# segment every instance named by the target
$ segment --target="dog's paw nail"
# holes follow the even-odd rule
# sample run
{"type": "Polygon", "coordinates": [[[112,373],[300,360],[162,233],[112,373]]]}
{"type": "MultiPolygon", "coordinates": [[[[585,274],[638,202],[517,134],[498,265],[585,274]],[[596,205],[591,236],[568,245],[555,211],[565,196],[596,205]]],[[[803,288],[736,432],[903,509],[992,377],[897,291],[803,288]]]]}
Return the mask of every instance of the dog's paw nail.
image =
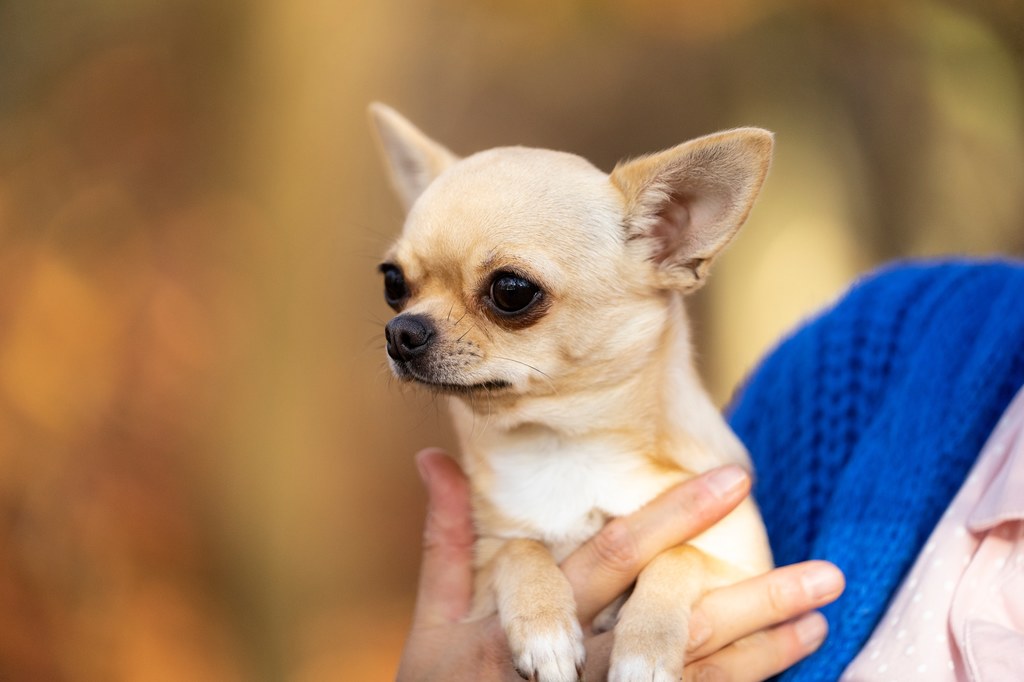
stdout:
{"type": "Polygon", "coordinates": [[[573,617],[567,616],[562,623],[550,624],[543,628],[534,621],[520,622],[513,624],[509,632],[509,644],[514,656],[516,671],[525,679],[537,682],[580,682],[585,654],[580,627],[573,617]]]}

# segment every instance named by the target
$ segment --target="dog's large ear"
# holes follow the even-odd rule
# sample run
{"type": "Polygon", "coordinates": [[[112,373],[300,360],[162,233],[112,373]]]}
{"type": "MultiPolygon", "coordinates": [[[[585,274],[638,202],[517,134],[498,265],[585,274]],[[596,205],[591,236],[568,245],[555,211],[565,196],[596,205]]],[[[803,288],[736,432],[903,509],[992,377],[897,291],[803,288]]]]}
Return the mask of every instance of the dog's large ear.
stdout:
{"type": "Polygon", "coordinates": [[[661,152],[619,164],[611,174],[611,180],[625,198],[627,239],[644,244],[647,255],[656,265],[660,286],[684,291],[694,290],[704,283],[711,261],[731,239],[745,221],[768,170],[773,146],[773,133],[757,128],[742,128],[698,138],[661,152]]]}
{"type": "Polygon", "coordinates": [[[458,157],[443,146],[432,140],[406,119],[388,106],[375,102],[370,105],[369,110],[386,162],[392,184],[407,211],[428,185],[449,166],[457,161],[458,157]]]}

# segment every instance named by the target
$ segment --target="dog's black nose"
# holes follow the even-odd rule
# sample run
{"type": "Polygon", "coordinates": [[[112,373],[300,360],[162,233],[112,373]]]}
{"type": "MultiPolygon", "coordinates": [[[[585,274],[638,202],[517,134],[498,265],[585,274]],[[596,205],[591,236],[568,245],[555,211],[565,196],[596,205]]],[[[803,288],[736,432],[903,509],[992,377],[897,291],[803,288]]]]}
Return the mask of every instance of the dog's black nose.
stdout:
{"type": "Polygon", "coordinates": [[[434,327],[426,316],[402,314],[392,319],[385,327],[385,332],[387,351],[390,357],[397,361],[409,361],[425,352],[434,333],[434,327]]]}

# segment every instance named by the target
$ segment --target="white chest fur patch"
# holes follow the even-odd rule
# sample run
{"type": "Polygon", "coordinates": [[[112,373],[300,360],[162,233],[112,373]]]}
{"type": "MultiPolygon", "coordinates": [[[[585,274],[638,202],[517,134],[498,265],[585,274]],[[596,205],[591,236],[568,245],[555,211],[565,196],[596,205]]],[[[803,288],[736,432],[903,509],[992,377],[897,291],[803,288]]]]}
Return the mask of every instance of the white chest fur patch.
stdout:
{"type": "Polygon", "coordinates": [[[493,488],[486,494],[501,514],[518,525],[527,525],[534,537],[554,547],[577,546],[595,533],[610,516],[620,516],[633,512],[668,487],[686,478],[683,472],[654,467],[644,456],[618,448],[610,439],[569,441],[552,436],[533,434],[529,437],[508,437],[489,445],[487,459],[493,471],[493,488]]]}

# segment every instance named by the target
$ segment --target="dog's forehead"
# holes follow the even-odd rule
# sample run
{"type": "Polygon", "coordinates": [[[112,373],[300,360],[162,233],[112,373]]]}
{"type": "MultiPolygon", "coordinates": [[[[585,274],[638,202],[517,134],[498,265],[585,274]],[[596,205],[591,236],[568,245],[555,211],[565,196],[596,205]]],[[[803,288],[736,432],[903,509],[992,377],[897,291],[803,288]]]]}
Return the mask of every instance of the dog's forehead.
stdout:
{"type": "Polygon", "coordinates": [[[493,257],[495,253],[529,251],[539,247],[546,251],[571,251],[583,247],[585,243],[608,246],[621,240],[621,198],[608,180],[608,176],[581,157],[567,153],[527,148],[499,148],[476,154],[458,162],[441,175],[423,194],[410,212],[399,244],[420,257],[436,261],[467,262],[493,257]]]}

